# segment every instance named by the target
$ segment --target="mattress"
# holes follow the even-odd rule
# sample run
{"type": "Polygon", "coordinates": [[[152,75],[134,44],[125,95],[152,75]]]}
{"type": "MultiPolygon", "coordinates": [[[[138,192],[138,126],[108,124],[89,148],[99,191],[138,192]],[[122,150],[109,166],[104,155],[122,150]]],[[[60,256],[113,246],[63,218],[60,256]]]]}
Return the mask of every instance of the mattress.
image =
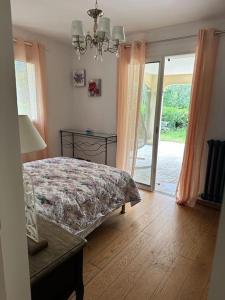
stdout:
{"type": "Polygon", "coordinates": [[[24,163],[24,172],[29,174],[33,183],[37,212],[43,217],[57,224],[72,233],[84,237],[100,224],[110,213],[124,204],[129,202],[131,206],[137,204],[141,199],[135,183],[131,176],[125,172],[113,167],[65,157],[58,157],[53,158],[24,163]]]}

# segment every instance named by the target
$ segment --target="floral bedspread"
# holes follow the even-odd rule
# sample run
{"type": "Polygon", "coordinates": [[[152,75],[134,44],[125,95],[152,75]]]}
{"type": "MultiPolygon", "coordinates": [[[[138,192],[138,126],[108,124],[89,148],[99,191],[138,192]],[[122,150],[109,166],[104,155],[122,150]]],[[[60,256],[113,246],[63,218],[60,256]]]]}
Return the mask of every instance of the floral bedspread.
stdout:
{"type": "Polygon", "coordinates": [[[121,207],[125,203],[130,201],[131,207],[140,201],[139,193],[134,181],[128,173],[106,165],[92,163],[81,160],[63,157],[54,158],[24,163],[24,170],[30,174],[34,185],[34,191],[36,198],[36,204],[38,213],[49,220],[54,222],[74,234],[82,235],[82,232],[93,226],[104,217],[117,208],[121,207]]]}

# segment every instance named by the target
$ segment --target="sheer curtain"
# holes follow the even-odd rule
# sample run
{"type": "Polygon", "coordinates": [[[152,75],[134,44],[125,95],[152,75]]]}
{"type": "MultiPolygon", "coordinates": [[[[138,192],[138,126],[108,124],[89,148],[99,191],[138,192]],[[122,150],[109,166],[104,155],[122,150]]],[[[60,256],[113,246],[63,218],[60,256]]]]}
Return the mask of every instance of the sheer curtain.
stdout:
{"type": "Polygon", "coordinates": [[[197,46],[195,68],[193,78],[189,122],[183,160],[180,177],[177,190],[177,203],[193,206],[195,203],[200,191],[200,181],[203,153],[204,148],[206,141],[206,131],[208,123],[209,111],[211,101],[215,67],[218,47],[218,36],[215,35],[215,29],[209,29],[207,30],[200,30],[198,37],[198,42],[197,46]]]}
{"type": "MultiPolygon", "coordinates": [[[[17,97],[18,113],[28,115],[38,130],[40,134],[47,144],[47,108],[46,110],[47,102],[47,92],[45,72],[45,59],[44,54],[45,51],[43,46],[36,42],[29,44],[21,39],[16,39],[14,46],[15,68],[16,77],[17,97]]],[[[33,160],[46,158],[48,154],[48,150],[46,149],[44,150],[29,154],[23,155],[23,161],[29,161],[33,160]]]]}
{"type": "Polygon", "coordinates": [[[126,45],[120,47],[120,55],[118,63],[118,72],[117,95],[117,156],[116,161],[117,167],[133,175],[136,153],[137,130],[138,124],[140,105],[142,87],[145,62],[145,42],[133,42],[130,47],[124,46],[126,45]]]}

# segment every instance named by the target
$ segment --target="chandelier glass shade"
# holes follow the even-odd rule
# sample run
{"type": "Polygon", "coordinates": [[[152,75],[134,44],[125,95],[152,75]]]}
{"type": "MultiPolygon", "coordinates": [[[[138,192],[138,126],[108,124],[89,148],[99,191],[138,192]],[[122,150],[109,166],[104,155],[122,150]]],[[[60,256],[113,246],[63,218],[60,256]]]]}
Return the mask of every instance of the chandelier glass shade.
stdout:
{"type": "Polygon", "coordinates": [[[118,53],[119,45],[125,42],[125,34],[123,26],[113,26],[112,33],[111,30],[110,19],[106,17],[103,17],[104,13],[101,9],[98,9],[98,4],[96,0],[95,8],[87,11],[88,15],[93,18],[94,22],[93,29],[93,36],[88,32],[85,34],[82,21],[78,20],[74,20],[72,23],[72,44],[77,55],[79,60],[81,55],[85,54],[88,48],[95,48],[96,54],[95,52],[94,58],[98,60],[98,59],[102,60],[103,54],[105,52],[115,53],[118,58],[118,53]]]}

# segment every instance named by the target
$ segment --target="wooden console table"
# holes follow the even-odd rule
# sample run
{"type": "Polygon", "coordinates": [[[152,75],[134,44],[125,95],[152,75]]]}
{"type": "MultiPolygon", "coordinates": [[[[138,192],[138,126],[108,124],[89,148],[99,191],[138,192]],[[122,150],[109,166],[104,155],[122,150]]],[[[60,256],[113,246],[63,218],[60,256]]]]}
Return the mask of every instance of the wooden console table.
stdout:
{"type": "Polygon", "coordinates": [[[67,300],[71,294],[75,291],[77,300],[83,300],[84,289],[83,282],[83,248],[86,243],[86,241],[69,233],[58,226],[39,217],[38,220],[38,228],[40,237],[48,241],[48,247],[33,256],[29,256],[31,287],[32,300],[67,300]]]}
{"type": "Polygon", "coordinates": [[[72,158],[79,158],[79,154],[85,154],[88,159],[92,157],[97,156],[103,153],[104,155],[104,162],[107,166],[108,158],[108,145],[117,143],[117,136],[114,134],[110,134],[94,132],[87,133],[86,131],[80,131],[69,129],[61,130],[60,129],[61,149],[61,156],[65,155],[64,154],[64,148],[72,148],[72,158]],[[88,138],[91,141],[87,141],[88,138]]]}

